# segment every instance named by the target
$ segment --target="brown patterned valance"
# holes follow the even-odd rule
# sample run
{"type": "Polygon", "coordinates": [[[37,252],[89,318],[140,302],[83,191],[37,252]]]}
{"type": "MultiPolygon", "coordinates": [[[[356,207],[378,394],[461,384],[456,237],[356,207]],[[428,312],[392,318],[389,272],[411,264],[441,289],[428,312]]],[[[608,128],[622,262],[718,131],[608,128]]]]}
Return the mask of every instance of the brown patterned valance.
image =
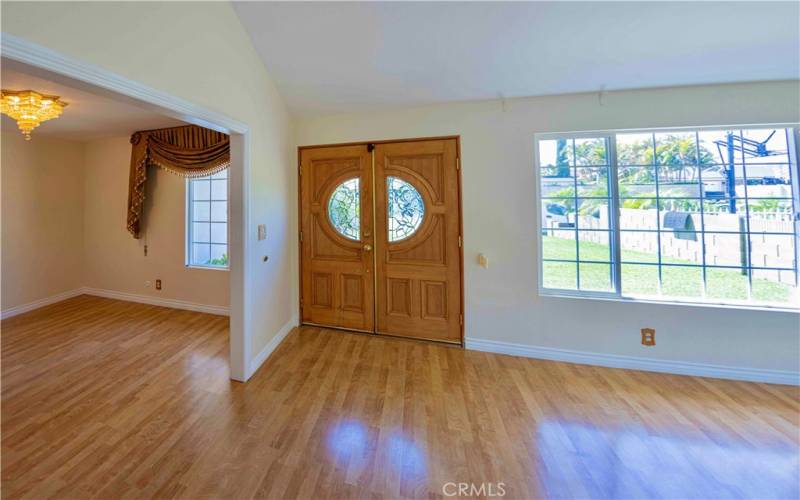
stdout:
{"type": "Polygon", "coordinates": [[[230,146],[229,135],[194,125],[185,126],[136,132],[131,137],[132,150],[129,183],[127,229],[135,238],[139,238],[141,226],[147,176],[147,168],[151,165],[184,177],[194,177],[210,175],[228,167],[230,163],[230,146]]]}

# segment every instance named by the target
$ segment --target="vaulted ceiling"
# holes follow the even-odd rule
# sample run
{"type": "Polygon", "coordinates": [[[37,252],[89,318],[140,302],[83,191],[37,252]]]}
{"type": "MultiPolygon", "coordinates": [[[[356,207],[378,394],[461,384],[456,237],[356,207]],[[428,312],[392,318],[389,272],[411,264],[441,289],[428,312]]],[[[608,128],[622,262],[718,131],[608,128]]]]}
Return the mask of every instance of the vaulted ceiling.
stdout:
{"type": "Polygon", "coordinates": [[[293,112],[301,114],[332,113],[452,101],[555,94],[589,91],[800,78],[800,2],[734,2],[507,2],[237,2],[233,4],[257,50],[293,112]]]}

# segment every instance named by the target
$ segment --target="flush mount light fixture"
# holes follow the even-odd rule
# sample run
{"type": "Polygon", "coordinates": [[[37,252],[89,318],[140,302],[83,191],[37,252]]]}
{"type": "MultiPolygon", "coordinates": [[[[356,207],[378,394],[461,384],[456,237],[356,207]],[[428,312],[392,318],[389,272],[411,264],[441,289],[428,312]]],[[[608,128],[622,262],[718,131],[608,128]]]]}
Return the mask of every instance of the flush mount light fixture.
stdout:
{"type": "Polygon", "coordinates": [[[0,104],[0,111],[14,119],[26,140],[30,140],[30,134],[32,130],[39,126],[42,122],[56,118],[61,115],[63,109],[68,104],[59,100],[59,96],[47,95],[31,90],[16,91],[3,89],[0,104]]]}

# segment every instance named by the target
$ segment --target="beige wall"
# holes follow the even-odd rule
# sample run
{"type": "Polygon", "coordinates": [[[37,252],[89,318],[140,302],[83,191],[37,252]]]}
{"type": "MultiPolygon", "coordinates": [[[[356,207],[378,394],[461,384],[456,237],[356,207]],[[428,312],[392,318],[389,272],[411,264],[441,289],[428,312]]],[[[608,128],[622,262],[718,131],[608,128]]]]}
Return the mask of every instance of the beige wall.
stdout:
{"type": "Polygon", "coordinates": [[[16,131],[4,131],[2,138],[2,310],[6,310],[84,287],[190,302],[195,304],[227,307],[229,302],[229,271],[185,268],[185,179],[161,170],[151,168],[145,207],[145,237],[136,241],[125,229],[129,165],[131,148],[128,136],[97,140],[87,143],[65,141],[39,136],[27,143],[16,131]],[[162,291],[157,291],[153,285],[156,279],[162,279],[162,291]],[[148,245],[148,255],[144,256],[144,244],[148,245]]]}
{"type": "MultiPolygon", "coordinates": [[[[247,125],[251,133],[249,152],[251,168],[246,210],[251,222],[244,234],[247,246],[244,265],[244,284],[241,290],[232,290],[232,295],[243,296],[242,327],[251,339],[249,360],[258,355],[274,336],[297,315],[295,199],[292,187],[295,159],[289,148],[291,141],[288,111],[230,4],[223,2],[157,2],[145,4],[134,2],[2,2],[2,31],[110,71],[224,114],[247,125]],[[267,240],[258,241],[256,227],[260,222],[267,225],[267,240]],[[268,263],[261,260],[264,255],[270,256],[268,263]]],[[[243,378],[242,367],[232,364],[233,377],[243,378]]]]}
{"type": "Polygon", "coordinates": [[[79,288],[82,284],[83,240],[83,217],[84,153],[82,144],[36,136],[30,141],[25,141],[19,131],[3,129],[2,133],[0,169],[2,173],[2,209],[0,213],[2,220],[2,311],[79,288]]]}
{"type": "Polygon", "coordinates": [[[85,147],[83,284],[88,287],[111,290],[215,306],[229,306],[229,271],[208,270],[185,267],[185,179],[158,169],[149,169],[143,238],[135,240],[125,228],[131,145],[127,136],[88,142],[85,147]],[[157,279],[162,279],[162,291],[157,291],[152,284],[157,279]],[[144,255],[144,244],[148,246],[148,256],[144,255]],[[150,281],[152,286],[146,287],[145,281],[150,281]]]}
{"type": "Polygon", "coordinates": [[[677,88],[607,93],[600,102],[597,93],[509,100],[504,109],[499,101],[450,104],[399,110],[298,119],[294,125],[297,145],[457,134],[461,136],[462,155],[465,261],[466,337],[595,353],[723,365],[733,367],[798,371],[800,344],[800,314],[543,297],[537,291],[536,249],[533,159],[534,133],[629,128],[787,122],[800,122],[800,85],[796,82],[677,88]],[[657,328],[657,346],[648,349],[640,345],[639,328],[647,326],[657,328]],[[490,267],[484,270],[475,262],[478,252],[489,255],[490,267]]]}

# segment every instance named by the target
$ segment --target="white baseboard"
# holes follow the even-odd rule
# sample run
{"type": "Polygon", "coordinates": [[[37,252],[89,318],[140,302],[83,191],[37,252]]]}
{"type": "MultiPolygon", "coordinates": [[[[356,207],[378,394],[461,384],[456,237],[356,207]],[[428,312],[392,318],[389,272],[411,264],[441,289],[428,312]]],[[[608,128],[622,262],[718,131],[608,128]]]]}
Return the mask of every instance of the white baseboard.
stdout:
{"type": "Polygon", "coordinates": [[[174,299],[163,298],[117,291],[87,287],[84,287],[81,293],[96,296],[126,301],[193,311],[225,316],[229,316],[229,308],[225,306],[208,305],[174,299]]]}
{"type": "Polygon", "coordinates": [[[299,324],[299,318],[295,316],[290,319],[278,332],[273,338],[250,362],[247,371],[246,378],[249,379],[260,367],[274,351],[291,331],[294,328],[299,324]]]}
{"type": "MultiPolygon", "coordinates": [[[[598,366],[705,377],[791,385],[800,385],[800,373],[789,371],[733,367],[729,366],[642,358],[620,355],[604,354],[536,346],[474,338],[465,338],[465,348],[472,350],[512,355],[540,359],[598,366]]],[[[229,312],[229,307],[199,304],[190,302],[87,287],[82,287],[18,306],[4,310],[0,314],[0,318],[5,319],[74,297],[84,294],[160,306],[227,316],[229,312]]],[[[247,378],[252,376],[284,339],[293,328],[298,325],[298,317],[293,317],[278,332],[257,356],[251,359],[247,371],[247,378]]]]}
{"type": "Polygon", "coordinates": [[[800,385],[800,373],[796,372],[764,369],[742,368],[719,365],[641,358],[631,356],[604,354],[536,346],[473,338],[465,338],[465,345],[467,349],[540,359],[598,366],[695,376],[790,385],[800,385]]]}
{"type": "Polygon", "coordinates": [[[25,304],[3,310],[0,314],[0,319],[5,319],[49,305],[80,295],[84,293],[83,288],[78,288],[57,294],[25,304]]]}

